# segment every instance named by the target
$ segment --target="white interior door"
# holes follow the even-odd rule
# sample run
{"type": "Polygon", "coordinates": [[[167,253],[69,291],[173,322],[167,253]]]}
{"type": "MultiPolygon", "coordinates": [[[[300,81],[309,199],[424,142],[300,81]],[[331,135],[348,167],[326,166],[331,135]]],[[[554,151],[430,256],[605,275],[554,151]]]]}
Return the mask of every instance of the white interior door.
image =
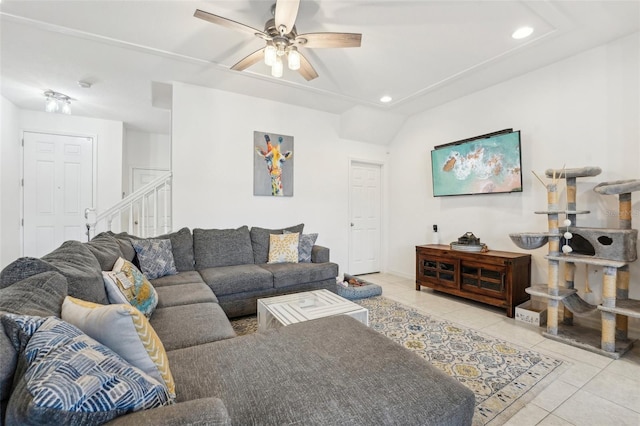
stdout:
{"type": "Polygon", "coordinates": [[[358,162],[352,162],[350,169],[350,236],[349,267],[348,274],[359,274],[380,272],[381,234],[381,165],[358,162]]]}
{"type": "Polygon", "coordinates": [[[23,256],[41,257],[54,249],[67,240],[87,241],[84,213],[85,208],[93,206],[93,138],[29,132],[24,132],[23,194],[24,210],[23,242],[24,240],[23,256]]]}

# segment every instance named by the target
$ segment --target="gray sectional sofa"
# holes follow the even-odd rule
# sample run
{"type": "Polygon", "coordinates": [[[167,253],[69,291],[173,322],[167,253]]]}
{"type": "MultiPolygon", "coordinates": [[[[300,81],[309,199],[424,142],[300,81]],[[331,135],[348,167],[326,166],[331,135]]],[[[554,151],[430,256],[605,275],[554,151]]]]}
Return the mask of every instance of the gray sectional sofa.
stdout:
{"type": "MultiPolygon", "coordinates": [[[[463,425],[471,423],[474,407],[472,392],[425,361],[385,337],[345,315],[297,324],[265,333],[236,337],[228,318],[256,312],[256,299],[273,295],[322,288],[335,289],[336,264],[329,262],[329,249],[313,247],[312,263],[266,264],[269,234],[285,231],[243,227],[234,230],[183,229],[158,238],[170,240],[177,273],[152,280],[159,302],[149,321],[166,350],[170,368],[176,383],[176,403],[132,413],[109,413],[95,417],[38,409],[30,398],[24,375],[24,360],[8,336],[0,330],[0,396],[3,421],[7,424],[80,424],[95,423],[168,425],[196,424],[270,425],[293,424],[316,425],[463,425]]],[[[60,318],[62,302],[67,295],[95,303],[109,304],[100,271],[109,271],[119,256],[134,260],[135,254],[128,234],[101,234],[88,243],[69,241],[41,259],[21,257],[0,272],[0,312],[60,318]]],[[[302,232],[300,225],[287,230],[302,232]]]]}

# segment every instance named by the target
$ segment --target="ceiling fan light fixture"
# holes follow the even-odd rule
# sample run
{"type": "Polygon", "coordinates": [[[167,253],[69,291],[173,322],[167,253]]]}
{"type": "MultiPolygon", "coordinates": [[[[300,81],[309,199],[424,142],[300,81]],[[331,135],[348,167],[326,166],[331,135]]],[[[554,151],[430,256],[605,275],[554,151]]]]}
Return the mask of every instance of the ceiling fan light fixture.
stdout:
{"type": "Polygon", "coordinates": [[[282,77],[283,73],[283,64],[282,60],[280,56],[277,56],[273,65],[272,66],[271,72],[272,76],[278,78],[282,77]]]}
{"type": "Polygon", "coordinates": [[[301,65],[300,60],[300,55],[295,46],[291,48],[291,49],[288,53],[288,68],[291,70],[295,71],[299,70],[301,65]]]}
{"type": "Polygon", "coordinates": [[[264,61],[267,66],[273,66],[276,61],[276,47],[272,45],[267,45],[265,48],[264,57],[264,61]]]}

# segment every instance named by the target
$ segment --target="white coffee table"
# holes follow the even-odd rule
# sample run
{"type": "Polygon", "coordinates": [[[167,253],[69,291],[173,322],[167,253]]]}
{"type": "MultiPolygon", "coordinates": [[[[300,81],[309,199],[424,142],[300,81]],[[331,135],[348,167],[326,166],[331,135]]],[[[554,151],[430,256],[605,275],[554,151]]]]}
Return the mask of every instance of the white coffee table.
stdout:
{"type": "Polygon", "coordinates": [[[328,290],[324,289],[262,299],[257,300],[258,330],[260,332],[304,321],[342,314],[351,316],[368,326],[368,310],[328,290]]]}

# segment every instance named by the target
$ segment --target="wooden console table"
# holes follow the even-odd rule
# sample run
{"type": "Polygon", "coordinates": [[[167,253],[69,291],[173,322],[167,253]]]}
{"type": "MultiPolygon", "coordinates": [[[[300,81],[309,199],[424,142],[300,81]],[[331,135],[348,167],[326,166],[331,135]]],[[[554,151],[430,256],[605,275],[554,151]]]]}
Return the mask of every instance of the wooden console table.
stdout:
{"type": "Polygon", "coordinates": [[[526,254],[491,250],[485,253],[475,252],[466,252],[453,250],[447,245],[424,245],[416,247],[416,290],[420,290],[422,285],[438,291],[474,300],[494,306],[505,308],[508,317],[513,317],[517,305],[529,300],[529,296],[524,290],[530,286],[531,268],[531,256],[526,254]]]}

